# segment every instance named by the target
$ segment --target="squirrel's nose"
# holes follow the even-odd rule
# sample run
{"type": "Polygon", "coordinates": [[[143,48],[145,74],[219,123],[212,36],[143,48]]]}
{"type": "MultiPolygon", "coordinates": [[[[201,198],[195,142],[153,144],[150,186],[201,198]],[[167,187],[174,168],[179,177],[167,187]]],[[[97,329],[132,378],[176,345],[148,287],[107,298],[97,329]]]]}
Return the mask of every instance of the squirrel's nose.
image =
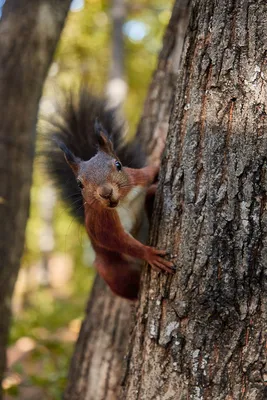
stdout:
{"type": "Polygon", "coordinates": [[[101,187],[100,187],[98,191],[99,195],[103,198],[105,199],[109,199],[111,198],[113,193],[113,189],[112,186],[106,185],[101,187]]]}

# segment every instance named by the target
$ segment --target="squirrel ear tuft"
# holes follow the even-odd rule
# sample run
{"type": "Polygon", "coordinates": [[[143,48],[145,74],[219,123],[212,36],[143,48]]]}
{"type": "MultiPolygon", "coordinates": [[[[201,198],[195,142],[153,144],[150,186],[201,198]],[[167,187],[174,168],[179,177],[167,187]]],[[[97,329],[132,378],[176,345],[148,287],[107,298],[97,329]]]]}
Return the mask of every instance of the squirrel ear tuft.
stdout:
{"type": "Polygon", "coordinates": [[[107,154],[114,155],[113,145],[109,135],[100,122],[96,118],[94,127],[97,138],[99,149],[107,153],[107,154]]]}
{"type": "Polygon", "coordinates": [[[79,166],[79,164],[81,160],[73,154],[69,148],[65,145],[65,143],[60,140],[56,138],[54,139],[60,149],[63,151],[66,162],[69,164],[75,174],[77,173],[79,166]]]}

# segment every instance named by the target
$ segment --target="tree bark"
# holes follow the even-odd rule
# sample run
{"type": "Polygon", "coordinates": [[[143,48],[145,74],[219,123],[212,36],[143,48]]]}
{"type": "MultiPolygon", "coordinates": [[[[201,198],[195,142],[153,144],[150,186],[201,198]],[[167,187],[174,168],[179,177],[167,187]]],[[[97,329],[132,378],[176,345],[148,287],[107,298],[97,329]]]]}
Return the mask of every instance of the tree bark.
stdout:
{"type": "MultiPolygon", "coordinates": [[[[74,353],[70,368],[67,387],[64,396],[65,400],[76,400],[80,399],[93,400],[119,400],[121,389],[127,365],[127,359],[125,359],[131,328],[133,324],[135,309],[135,305],[114,296],[97,275],[93,290],[90,296],[85,318],[74,353]]],[[[167,131],[171,105],[175,87],[174,82],[176,81],[174,63],[178,66],[188,17],[190,0],[181,0],[176,2],[163,42],[163,48],[159,56],[158,68],[154,75],[148,94],[142,118],[138,130],[140,136],[148,155],[154,153],[153,160],[160,156],[157,150],[157,144],[164,143],[167,131]],[[149,146],[152,139],[154,146],[149,146]],[[155,141],[153,135],[157,135],[155,141]]]]}
{"type": "Polygon", "coordinates": [[[39,100],[46,75],[70,5],[70,0],[59,1],[45,0],[33,1],[19,0],[8,0],[3,7],[3,12],[0,22],[0,152],[0,219],[1,223],[0,240],[0,257],[1,261],[0,276],[0,382],[5,368],[5,349],[7,341],[10,313],[11,297],[18,270],[23,249],[25,227],[28,216],[29,204],[29,194],[31,182],[35,140],[35,129],[39,100]]]}
{"type": "Polygon", "coordinates": [[[267,144],[266,123],[267,92],[266,77],[267,6],[265,1],[227,0],[194,0],[182,58],[182,69],[178,79],[156,204],[151,236],[152,244],[169,250],[173,255],[177,270],[173,278],[147,269],[144,274],[138,317],[130,351],[129,367],[125,380],[124,400],[174,399],[217,400],[262,400],[267,398],[266,334],[267,330],[266,289],[267,244],[266,179],[267,144]]]}

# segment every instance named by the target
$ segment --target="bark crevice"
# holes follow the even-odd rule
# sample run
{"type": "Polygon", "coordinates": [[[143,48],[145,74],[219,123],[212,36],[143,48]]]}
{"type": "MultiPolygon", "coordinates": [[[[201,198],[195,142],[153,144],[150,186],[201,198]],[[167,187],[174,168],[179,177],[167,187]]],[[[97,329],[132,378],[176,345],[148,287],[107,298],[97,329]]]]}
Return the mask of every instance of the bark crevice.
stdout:
{"type": "Polygon", "coordinates": [[[183,399],[191,397],[198,400],[221,399],[264,399],[266,395],[266,374],[264,380],[262,371],[266,371],[266,355],[263,350],[267,330],[266,307],[266,246],[267,242],[265,201],[267,188],[266,173],[267,138],[263,127],[267,128],[265,115],[267,87],[264,81],[266,70],[264,42],[267,38],[267,30],[264,23],[267,13],[267,7],[264,1],[249,3],[243,0],[217,2],[210,0],[204,2],[194,1],[182,59],[182,68],[178,78],[165,155],[160,176],[160,188],[155,203],[155,217],[151,235],[152,244],[167,248],[172,252],[178,270],[172,278],[146,271],[135,333],[144,335],[142,343],[133,337],[129,373],[126,380],[125,399],[183,399]],[[145,309],[149,321],[145,327],[141,322],[145,309]],[[253,7],[253,14],[248,28],[247,20],[253,7]],[[140,393],[136,396],[134,390],[136,384],[140,393]],[[262,37],[256,36],[260,26],[262,37]]]}

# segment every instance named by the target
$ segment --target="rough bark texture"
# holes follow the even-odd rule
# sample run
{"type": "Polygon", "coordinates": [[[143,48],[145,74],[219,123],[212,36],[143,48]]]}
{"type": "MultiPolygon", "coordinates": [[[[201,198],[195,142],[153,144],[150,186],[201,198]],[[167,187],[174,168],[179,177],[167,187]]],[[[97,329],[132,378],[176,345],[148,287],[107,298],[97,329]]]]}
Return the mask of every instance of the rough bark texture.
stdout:
{"type": "Polygon", "coordinates": [[[70,4],[70,0],[61,1],[57,0],[30,1],[22,0],[8,0],[3,7],[3,13],[0,23],[0,141],[0,219],[1,223],[0,238],[0,257],[1,261],[0,280],[0,382],[5,366],[5,349],[9,326],[11,297],[19,266],[24,243],[24,235],[29,207],[29,194],[31,181],[35,139],[35,129],[38,107],[38,102],[41,95],[42,86],[70,4]]]}
{"type": "Polygon", "coordinates": [[[267,187],[267,141],[266,127],[267,88],[266,81],[267,1],[219,0],[194,1],[182,59],[182,69],[178,82],[161,175],[159,195],[156,200],[152,238],[153,244],[162,248],[166,247],[174,255],[177,271],[173,278],[149,270],[145,271],[137,323],[134,334],[124,396],[126,400],[174,399],[215,400],[262,400],[267,398],[266,340],[267,324],[266,295],[267,237],[266,191],[267,187]]]}
{"type": "MultiPolygon", "coordinates": [[[[123,360],[127,352],[130,328],[133,323],[133,305],[114,296],[97,276],[90,298],[84,323],[83,323],[70,368],[67,388],[63,397],[67,400],[89,399],[100,400],[118,400],[126,364],[123,360]],[[103,313],[103,303],[106,311],[103,313]]],[[[160,53],[158,67],[149,90],[144,113],[137,133],[141,136],[148,154],[152,154],[152,151],[156,151],[156,144],[160,136],[163,143],[167,132],[171,103],[174,93],[174,87],[173,63],[175,59],[177,66],[184,37],[180,26],[187,14],[190,1],[181,0],[176,3],[163,43],[163,49],[160,53]],[[157,137],[153,146],[148,147],[156,131],[157,137]],[[149,111],[152,103],[154,108],[149,111]],[[155,128],[161,126],[160,131],[155,128]]],[[[182,25],[184,34],[186,25],[182,25]]],[[[152,158],[158,157],[157,152],[152,158]]]]}

